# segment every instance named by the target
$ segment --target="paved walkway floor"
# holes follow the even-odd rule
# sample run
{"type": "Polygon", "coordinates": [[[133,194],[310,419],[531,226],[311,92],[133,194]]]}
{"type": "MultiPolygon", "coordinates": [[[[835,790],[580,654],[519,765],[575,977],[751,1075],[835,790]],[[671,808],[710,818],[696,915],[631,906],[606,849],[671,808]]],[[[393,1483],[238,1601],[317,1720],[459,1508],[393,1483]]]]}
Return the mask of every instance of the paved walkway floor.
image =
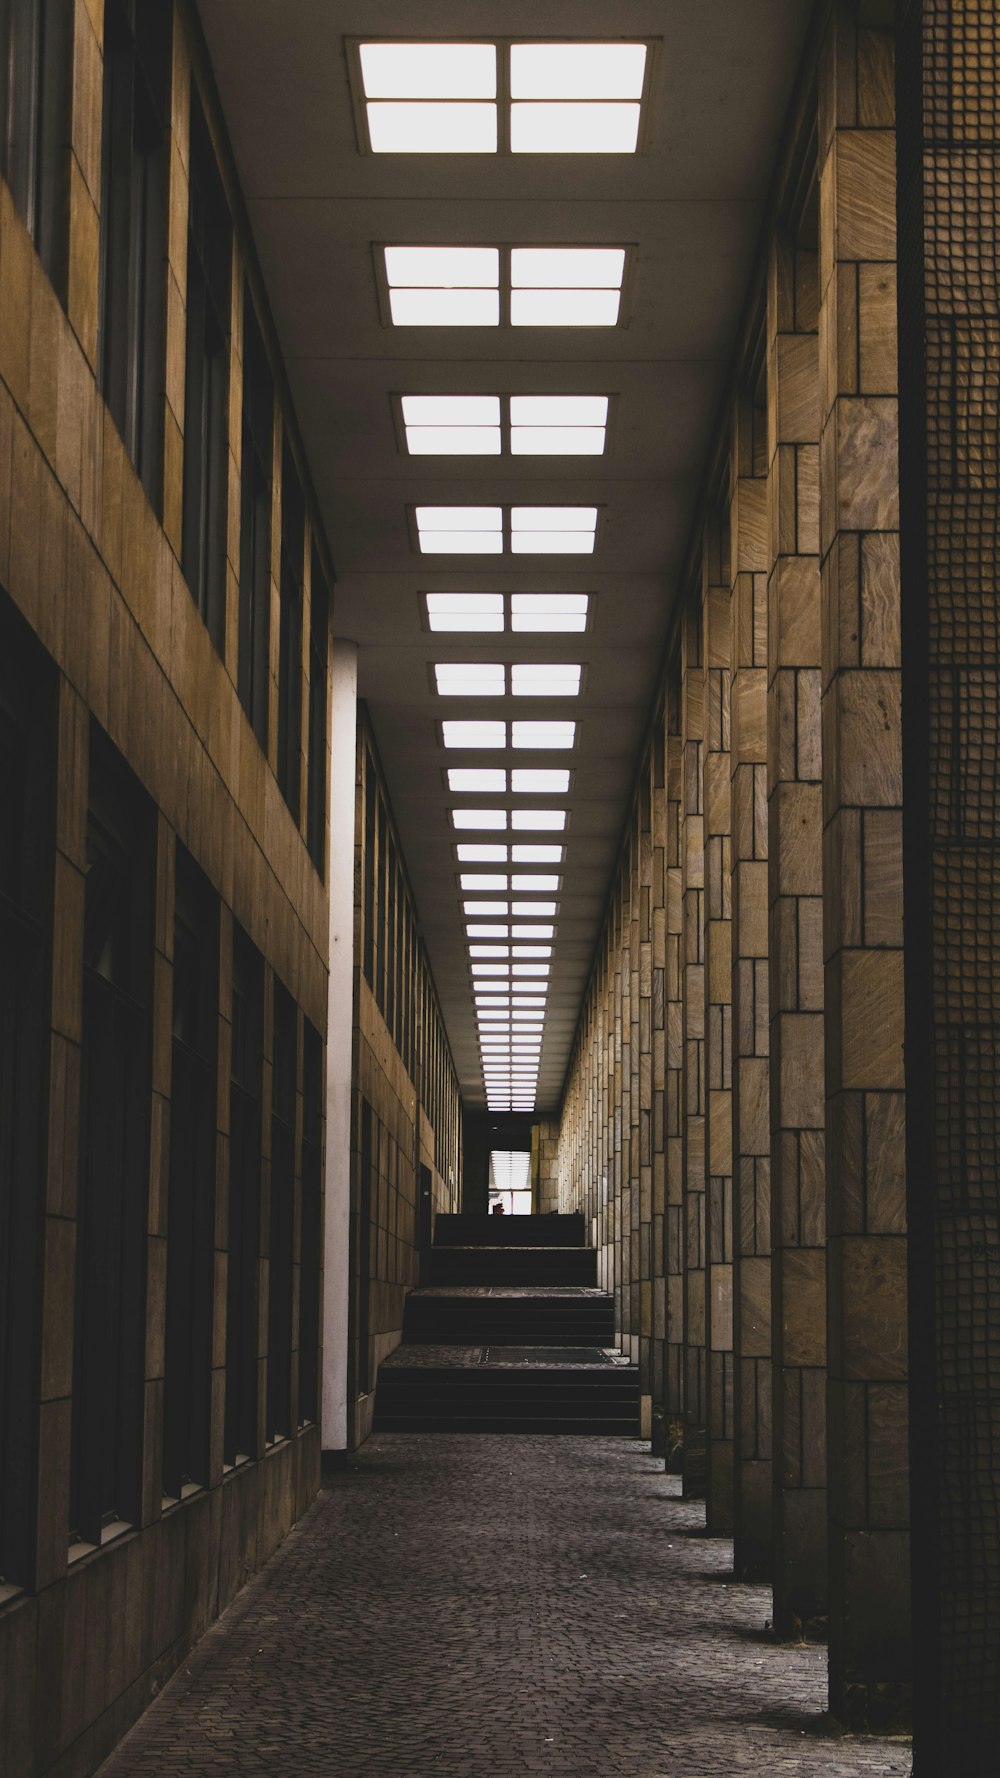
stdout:
{"type": "Polygon", "coordinates": [[[678,1485],[638,1442],[611,1438],[381,1434],[368,1442],[207,1636],[104,1768],[100,1778],[312,1778],[706,1778],[715,1774],[790,1774],[802,1778],[891,1778],[910,1772],[909,1748],[899,1741],[837,1739],[824,1719],[825,1652],[775,1645],[764,1627],[771,1603],[767,1589],[731,1583],[731,1544],[703,1538],[703,1508],[678,1499],[678,1485]]]}

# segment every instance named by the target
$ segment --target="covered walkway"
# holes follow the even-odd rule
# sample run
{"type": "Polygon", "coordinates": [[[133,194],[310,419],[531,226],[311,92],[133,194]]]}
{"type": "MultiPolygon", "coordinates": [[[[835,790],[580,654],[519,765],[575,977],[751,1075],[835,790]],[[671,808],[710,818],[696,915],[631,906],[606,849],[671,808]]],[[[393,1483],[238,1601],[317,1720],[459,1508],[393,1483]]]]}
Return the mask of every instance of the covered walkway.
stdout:
{"type": "Polygon", "coordinates": [[[837,1738],[825,1720],[826,1662],[823,1648],[777,1646],[768,1632],[769,1588],[732,1584],[732,1543],[704,1536],[704,1504],[685,1501],[645,1444],[625,1439],[384,1434],[372,1439],[333,1480],[265,1568],[209,1633],[102,1771],[101,1778],[323,1774],[325,1778],[549,1778],[708,1778],[708,1774],[779,1773],[811,1778],[887,1777],[910,1772],[909,1746],[901,1741],[837,1738]]]}

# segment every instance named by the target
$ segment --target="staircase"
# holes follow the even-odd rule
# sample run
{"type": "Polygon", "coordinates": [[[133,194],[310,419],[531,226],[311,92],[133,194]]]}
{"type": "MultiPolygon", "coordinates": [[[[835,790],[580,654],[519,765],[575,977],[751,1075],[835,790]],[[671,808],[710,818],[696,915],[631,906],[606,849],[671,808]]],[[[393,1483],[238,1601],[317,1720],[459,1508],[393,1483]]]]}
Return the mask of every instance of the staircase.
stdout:
{"type": "Polygon", "coordinates": [[[374,1430],[639,1435],[638,1371],[614,1349],[613,1299],[596,1287],[596,1254],[583,1245],[583,1219],[576,1216],[510,1217],[454,1215],[438,1217],[427,1285],[409,1293],[402,1344],[378,1369],[374,1430]]]}

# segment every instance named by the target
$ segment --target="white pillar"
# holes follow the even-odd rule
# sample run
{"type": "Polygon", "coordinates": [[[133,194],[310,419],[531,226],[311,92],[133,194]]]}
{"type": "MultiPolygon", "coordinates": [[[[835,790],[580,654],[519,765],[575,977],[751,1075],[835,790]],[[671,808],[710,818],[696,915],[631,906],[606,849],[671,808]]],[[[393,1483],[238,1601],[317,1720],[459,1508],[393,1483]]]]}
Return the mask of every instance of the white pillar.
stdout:
{"type": "Polygon", "coordinates": [[[330,899],[327,1064],[322,1397],[322,1451],[344,1451],[347,1446],[347,1391],[349,1312],[350,1165],[354,962],[354,863],[358,645],[335,637],[332,650],[329,893],[330,899]]]}

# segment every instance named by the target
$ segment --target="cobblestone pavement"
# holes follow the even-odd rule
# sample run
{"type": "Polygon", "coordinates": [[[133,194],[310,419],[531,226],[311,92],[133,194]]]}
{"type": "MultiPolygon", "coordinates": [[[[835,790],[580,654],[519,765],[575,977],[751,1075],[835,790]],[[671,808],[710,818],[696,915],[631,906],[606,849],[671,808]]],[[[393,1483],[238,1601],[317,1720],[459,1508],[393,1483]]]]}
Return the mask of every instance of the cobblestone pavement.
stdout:
{"type": "Polygon", "coordinates": [[[731,1544],[704,1538],[702,1508],[678,1499],[678,1484],[639,1442],[612,1438],[382,1434],[370,1439],[201,1644],[101,1772],[101,1778],[243,1778],[531,1778],[706,1778],[713,1774],[783,1774],[806,1778],[909,1774],[909,1748],[899,1741],[836,1739],[824,1718],[825,1651],[774,1645],[765,1629],[770,1593],[731,1582],[731,1544]]]}

